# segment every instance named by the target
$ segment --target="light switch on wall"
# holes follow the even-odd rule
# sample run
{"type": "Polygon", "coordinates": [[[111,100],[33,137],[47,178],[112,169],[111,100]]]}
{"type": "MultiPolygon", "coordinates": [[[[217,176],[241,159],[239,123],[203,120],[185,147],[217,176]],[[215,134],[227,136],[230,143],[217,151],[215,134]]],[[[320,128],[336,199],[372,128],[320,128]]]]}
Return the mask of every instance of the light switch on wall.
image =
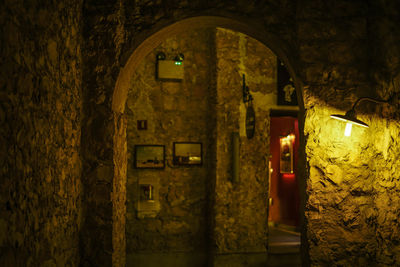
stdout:
{"type": "Polygon", "coordinates": [[[147,120],[137,120],[137,129],[140,130],[147,130],[147,120]]]}

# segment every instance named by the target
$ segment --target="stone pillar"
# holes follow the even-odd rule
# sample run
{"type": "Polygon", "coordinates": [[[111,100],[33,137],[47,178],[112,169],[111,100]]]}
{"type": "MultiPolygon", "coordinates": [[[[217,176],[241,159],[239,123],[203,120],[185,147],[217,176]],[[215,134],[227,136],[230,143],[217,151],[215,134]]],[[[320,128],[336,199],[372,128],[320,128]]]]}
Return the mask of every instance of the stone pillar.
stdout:
{"type": "Polygon", "coordinates": [[[214,261],[217,266],[225,266],[238,261],[243,263],[250,259],[262,262],[265,261],[267,252],[268,208],[268,166],[269,144],[269,118],[268,105],[273,103],[273,95],[276,90],[276,56],[265,46],[253,39],[243,34],[222,29],[216,30],[217,86],[217,156],[215,195],[215,211],[214,240],[216,248],[214,261]],[[245,118],[246,110],[242,98],[242,74],[246,74],[247,84],[254,98],[253,104],[256,115],[256,128],[254,137],[250,139],[246,138],[245,127],[245,118]],[[238,132],[240,136],[240,153],[239,182],[232,181],[232,132],[238,132]]]}
{"type": "Polygon", "coordinates": [[[113,91],[120,68],[119,58],[121,45],[124,41],[123,20],[123,9],[120,1],[110,1],[106,3],[99,3],[95,1],[86,1],[84,7],[84,22],[83,35],[84,39],[83,56],[84,60],[83,85],[85,90],[83,111],[84,115],[82,141],[82,153],[84,160],[83,172],[85,216],[80,242],[82,250],[81,261],[82,266],[125,266],[125,233],[124,229],[125,213],[125,191],[126,161],[126,140],[125,136],[126,122],[122,114],[114,113],[111,107],[113,91]]]}
{"type": "Polygon", "coordinates": [[[126,137],[127,121],[126,117],[122,114],[114,113],[114,123],[115,127],[114,140],[114,174],[112,198],[113,206],[113,246],[112,265],[116,267],[119,266],[125,266],[126,259],[126,239],[125,235],[126,207],[126,190],[127,168],[127,139],[126,137]]]}
{"type": "Polygon", "coordinates": [[[1,37],[0,62],[0,224],[0,266],[79,266],[79,234],[82,216],[81,196],[82,192],[81,179],[82,165],[80,155],[82,91],[81,93],[81,40],[80,29],[82,21],[82,1],[58,1],[48,2],[45,6],[34,0],[28,3],[21,1],[3,1],[0,10],[1,37]]]}

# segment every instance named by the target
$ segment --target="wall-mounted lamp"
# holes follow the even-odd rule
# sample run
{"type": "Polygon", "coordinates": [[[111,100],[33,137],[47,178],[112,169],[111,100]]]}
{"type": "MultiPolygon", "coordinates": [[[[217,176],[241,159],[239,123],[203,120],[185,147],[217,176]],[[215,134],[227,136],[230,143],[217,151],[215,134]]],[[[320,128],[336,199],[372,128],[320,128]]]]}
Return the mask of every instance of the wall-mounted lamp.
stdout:
{"type": "Polygon", "coordinates": [[[175,65],[182,65],[183,63],[184,58],[184,54],[181,53],[177,55],[174,60],[175,60],[175,65]]]}
{"type": "Polygon", "coordinates": [[[352,124],[368,128],[369,126],[365,123],[360,120],[357,119],[356,116],[355,108],[358,103],[362,101],[366,100],[377,103],[387,103],[390,101],[386,100],[380,100],[372,98],[366,97],[361,97],[353,104],[352,108],[345,113],[345,115],[334,114],[330,116],[332,118],[343,121],[347,123],[346,126],[344,135],[346,136],[350,136],[351,134],[352,124]]]}

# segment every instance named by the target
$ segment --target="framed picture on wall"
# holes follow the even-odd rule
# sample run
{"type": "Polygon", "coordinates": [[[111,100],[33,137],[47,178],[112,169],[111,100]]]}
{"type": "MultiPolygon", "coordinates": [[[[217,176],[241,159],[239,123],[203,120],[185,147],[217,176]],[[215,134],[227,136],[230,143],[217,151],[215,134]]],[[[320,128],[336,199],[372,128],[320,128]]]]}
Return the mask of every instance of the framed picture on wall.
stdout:
{"type": "Polygon", "coordinates": [[[135,145],[134,150],[135,152],[134,167],[140,169],[161,169],[165,168],[165,146],[163,145],[135,145]]]}
{"type": "Polygon", "coordinates": [[[293,165],[293,152],[294,134],[289,134],[291,135],[284,136],[280,138],[280,173],[294,173],[293,165]]]}
{"type": "Polygon", "coordinates": [[[202,165],[202,143],[196,142],[174,142],[173,145],[173,164],[176,165],[202,165]]]}

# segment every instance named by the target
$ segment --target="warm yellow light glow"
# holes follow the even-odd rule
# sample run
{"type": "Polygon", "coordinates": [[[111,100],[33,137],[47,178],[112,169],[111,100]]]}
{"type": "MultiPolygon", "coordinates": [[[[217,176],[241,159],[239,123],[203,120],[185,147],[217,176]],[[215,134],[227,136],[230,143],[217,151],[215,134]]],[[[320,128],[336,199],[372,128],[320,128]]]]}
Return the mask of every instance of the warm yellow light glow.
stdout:
{"type": "Polygon", "coordinates": [[[288,144],[293,142],[295,140],[295,136],[294,134],[290,134],[285,137],[283,137],[279,140],[281,141],[281,146],[285,145],[289,145],[288,144]]]}
{"type": "Polygon", "coordinates": [[[350,136],[351,135],[352,125],[351,123],[347,123],[346,126],[344,135],[346,136],[350,136]]]}
{"type": "Polygon", "coordinates": [[[345,122],[349,124],[349,123],[363,127],[368,128],[369,128],[368,125],[359,123],[359,122],[349,120],[344,118],[338,117],[338,115],[331,115],[330,117],[335,119],[338,120],[345,122]]]}
{"type": "Polygon", "coordinates": [[[280,138],[280,173],[293,173],[293,147],[295,138],[295,134],[290,134],[288,135],[280,138]]]}

